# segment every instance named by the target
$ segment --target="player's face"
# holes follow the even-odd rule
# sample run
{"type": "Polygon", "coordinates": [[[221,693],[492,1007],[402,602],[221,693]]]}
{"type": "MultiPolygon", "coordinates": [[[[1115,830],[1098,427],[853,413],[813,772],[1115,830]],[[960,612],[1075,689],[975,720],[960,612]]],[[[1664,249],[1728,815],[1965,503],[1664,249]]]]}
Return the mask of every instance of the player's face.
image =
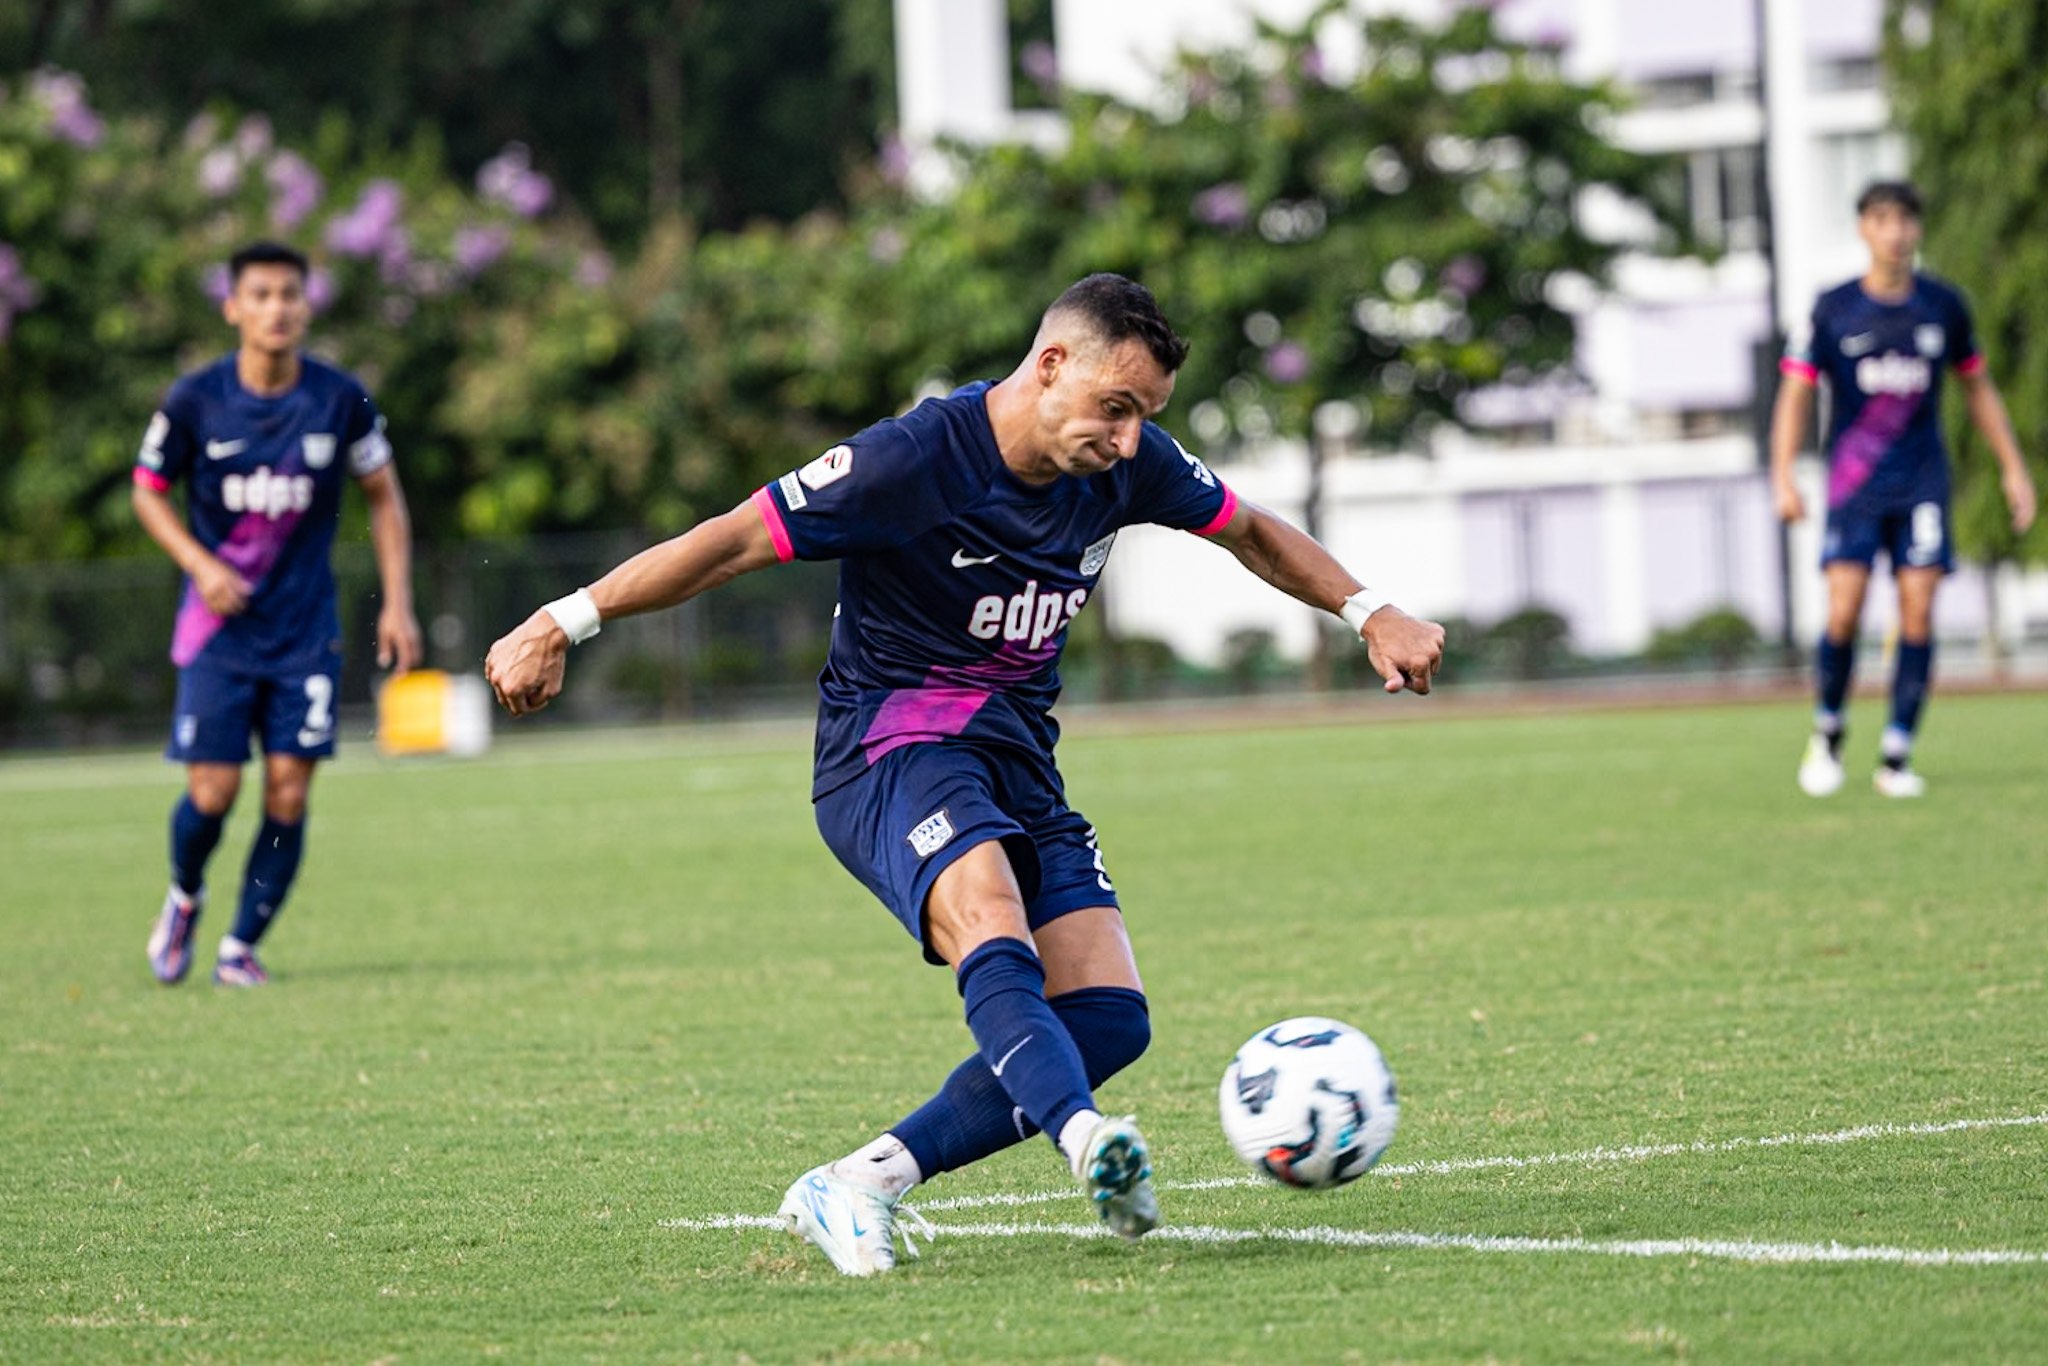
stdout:
{"type": "Polygon", "coordinates": [[[1174,380],[1140,340],[1128,339],[1114,346],[1089,346],[1067,354],[1056,364],[1041,395],[1040,412],[1044,448],[1059,473],[1080,476],[1102,473],[1137,452],[1143,422],[1163,409],[1173,393],[1174,380]]]}
{"type": "Polygon", "coordinates": [[[304,279],[299,271],[286,264],[262,263],[246,266],[234,284],[222,310],[228,322],[239,331],[243,347],[272,354],[294,351],[306,333],[311,311],[306,295],[304,279]]]}
{"type": "Polygon", "coordinates": [[[1859,217],[1859,232],[1871,254],[1874,265],[1892,268],[1910,268],[1921,242],[1922,226],[1917,216],[1899,204],[1880,202],[1873,205],[1859,217]]]}

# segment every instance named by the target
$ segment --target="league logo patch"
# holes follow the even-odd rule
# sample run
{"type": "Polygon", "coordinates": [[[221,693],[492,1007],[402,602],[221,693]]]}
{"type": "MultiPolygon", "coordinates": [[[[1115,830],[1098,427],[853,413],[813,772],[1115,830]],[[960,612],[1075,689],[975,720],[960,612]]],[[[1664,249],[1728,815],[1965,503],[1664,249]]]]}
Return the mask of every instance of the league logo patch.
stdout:
{"type": "Polygon", "coordinates": [[[926,858],[946,845],[953,837],[955,833],[945,809],[941,809],[918,824],[906,838],[920,858],[926,858]]]}
{"type": "Polygon", "coordinates": [[[336,439],[333,434],[309,433],[302,437],[302,449],[306,465],[309,469],[318,470],[326,468],[333,460],[336,448],[336,439]]]}
{"type": "Polygon", "coordinates": [[[778,481],[778,486],[790,511],[798,511],[806,508],[808,500],[796,472],[793,471],[782,476],[778,481]]]}
{"type": "Polygon", "coordinates": [[[1941,355],[1945,346],[1945,330],[1940,324],[1924,324],[1915,327],[1914,334],[1916,348],[1923,357],[1933,358],[1941,355]]]}
{"type": "Polygon", "coordinates": [[[161,447],[169,433],[170,427],[167,416],[160,411],[153,415],[144,436],[139,457],[142,464],[151,469],[160,469],[163,462],[161,447]]]}
{"type": "Polygon", "coordinates": [[[850,446],[840,445],[834,447],[801,468],[796,474],[802,484],[813,491],[818,491],[851,473],[853,452],[850,446]]]}
{"type": "Polygon", "coordinates": [[[1083,577],[1097,575],[1105,565],[1116,537],[1117,533],[1113,530],[1110,534],[1086,547],[1080,561],[1079,572],[1083,577]]]}

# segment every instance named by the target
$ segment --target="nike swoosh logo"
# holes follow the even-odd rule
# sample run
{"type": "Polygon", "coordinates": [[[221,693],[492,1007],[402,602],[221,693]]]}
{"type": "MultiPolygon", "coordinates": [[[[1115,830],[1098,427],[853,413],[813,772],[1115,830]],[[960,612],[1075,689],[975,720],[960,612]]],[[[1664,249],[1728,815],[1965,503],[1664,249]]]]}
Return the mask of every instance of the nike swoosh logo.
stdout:
{"type": "Polygon", "coordinates": [[[245,449],[248,443],[246,439],[238,439],[230,441],[207,441],[205,447],[206,454],[211,459],[224,459],[239,453],[245,449]]]}
{"type": "Polygon", "coordinates": [[[1000,1078],[1007,1063],[1025,1046],[1036,1036],[1028,1034],[1001,1057],[991,1070],[995,1077],[1000,1078]]]}
{"type": "Polygon", "coordinates": [[[1847,337],[1842,341],[1843,354],[1854,357],[1868,352],[1876,346],[1876,334],[1866,333],[1847,337]]]}
{"type": "Polygon", "coordinates": [[[1000,553],[983,557],[968,557],[963,549],[954,551],[951,561],[952,567],[958,569],[988,564],[1000,558],[1000,553]]]}

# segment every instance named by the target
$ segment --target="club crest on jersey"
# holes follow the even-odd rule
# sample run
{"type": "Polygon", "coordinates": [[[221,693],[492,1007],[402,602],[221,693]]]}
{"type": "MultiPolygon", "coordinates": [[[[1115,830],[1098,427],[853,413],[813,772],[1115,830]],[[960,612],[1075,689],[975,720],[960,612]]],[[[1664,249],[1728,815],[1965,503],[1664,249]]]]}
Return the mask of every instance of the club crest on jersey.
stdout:
{"type": "Polygon", "coordinates": [[[1105,565],[1116,537],[1117,533],[1113,531],[1106,536],[1086,547],[1080,560],[1079,571],[1084,577],[1098,574],[1105,565]]]}
{"type": "Polygon", "coordinates": [[[797,477],[803,485],[813,491],[819,491],[851,473],[853,460],[852,447],[841,444],[830,449],[797,471],[797,477]]]}
{"type": "Polygon", "coordinates": [[[308,433],[302,437],[302,451],[306,465],[309,469],[318,470],[326,468],[333,460],[336,447],[335,435],[323,433],[308,433]]]}
{"type": "Polygon", "coordinates": [[[1916,327],[1914,331],[1915,347],[1923,357],[1934,358],[1942,354],[1945,344],[1945,330],[1940,324],[1924,324],[1916,327]]]}
{"type": "Polygon", "coordinates": [[[947,809],[941,809],[925,819],[912,829],[907,838],[919,858],[926,858],[943,847],[954,837],[955,831],[950,822],[947,809]]]}

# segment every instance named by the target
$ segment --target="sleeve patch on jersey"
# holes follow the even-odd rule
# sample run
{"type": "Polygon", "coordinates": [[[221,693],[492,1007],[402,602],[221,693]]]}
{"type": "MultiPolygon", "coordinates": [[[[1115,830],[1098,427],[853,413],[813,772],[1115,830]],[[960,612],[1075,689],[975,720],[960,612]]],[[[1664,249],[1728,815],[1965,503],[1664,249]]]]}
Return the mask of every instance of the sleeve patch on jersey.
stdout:
{"type": "Polygon", "coordinates": [[[1216,478],[1203,461],[1187,450],[1177,439],[1173,439],[1173,444],[1196,478],[1205,485],[1215,487],[1217,483],[1216,478]]]}
{"type": "MultiPolygon", "coordinates": [[[[391,462],[392,451],[385,433],[385,420],[380,414],[376,419],[371,431],[352,443],[348,449],[349,473],[358,478],[366,477],[391,462]]],[[[309,465],[313,464],[310,444],[307,452],[309,465]]],[[[332,438],[327,437],[330,447],[330,459],[332,438]]]]}
{"type": "Polygon", "coordinates": [[[307,433],[302,436],[302,451],[307,468],[311,470],[322,470],[332,463],[336,447],[336,437],[329,433],[307,433]]]}
{"type": "Polygon", "coordinates": [[[793,471],[782,476],[778,481],[778,485],[787,506],[791,512],[802,510],[807,506],[808,500],[798,476],[797,472],[793,471]]]}
{"type": "Polygon", "coordinates": [[[837,445],[801,468],[796,474],[802,484],[813,491],[818,491],[852,473],[853,449],[846,445],[837,445]]]}
{"type": "Polygon", "coordinates": [[[152,469],[159,469],[163,463],[162,446],[170,431],[169,418],[159,410],[152,417],[146,430],[138,456],[140,462],[152,469]]]}

